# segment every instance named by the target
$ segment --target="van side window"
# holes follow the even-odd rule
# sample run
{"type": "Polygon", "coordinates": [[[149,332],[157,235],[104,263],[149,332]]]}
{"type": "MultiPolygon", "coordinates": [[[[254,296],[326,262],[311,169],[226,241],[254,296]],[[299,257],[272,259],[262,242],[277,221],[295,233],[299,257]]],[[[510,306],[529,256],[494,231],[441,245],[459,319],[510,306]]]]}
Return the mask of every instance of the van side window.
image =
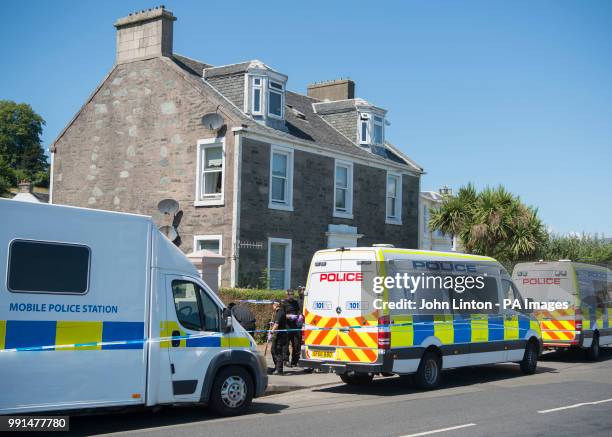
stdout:
{"type": "Polygon", "coordinates": [[[191,330],[201,331],[203,326],[200,310],[199,299],[199,288],[193,282],[176,280],[172,282],[172,289],[177,318],[180,324],[184,327],[191,330]]]}
{"type": "Polygon", "coordinates": [[[513,300],[518,299],[520,303],[522,309],[518,311],[522,313],[528,314],[532,312],[530,309],[523,308],[525,304],[525,302],[522,296],[518,290],[512,282],[506,279],[502,279],[502,284],[503,298],[513,300]]]}
{"type": "Polygon", "coordinates": [[[202,298],[202,302],[204,322],[204,331],[212,331],[216,332],[220,331],[220,321],[219,308],[215,302],[210,298],[207,293],[202,290],[200,290],[202,298]]]}
{"type": "Polygon", "coordinates": [[[186,329],[197,331],[219,331],[219,308],[211,298],[196,284],[190,281],[178,280],[173,280],[172,285],[173,298],[178,321],[186,329]]]}
{"type": "Polygon", "coordinates": [[[87,246],[61,243],[26,240],[15,240],[10,243],[7,279],[8,290],[15,292],[74,294],[84,294],[88,291],[90,263],[90,250],[87,246]]]}
{"type": "Polygon", "coordinates": [[[488,303],[490,302],[491,308],[489,309],[455,309],[454,312],[458,314],[498,314],[500,311],[498,291],[497,280],[495,277],[482,277],[484,285],[483,289],[474,288],[470,289],[466,289],[461,292],[454,290],[452,292],[452,298],[454,299],[456,307],[463,300],[464,302],[473,300],[477,302],[488,303]]]}

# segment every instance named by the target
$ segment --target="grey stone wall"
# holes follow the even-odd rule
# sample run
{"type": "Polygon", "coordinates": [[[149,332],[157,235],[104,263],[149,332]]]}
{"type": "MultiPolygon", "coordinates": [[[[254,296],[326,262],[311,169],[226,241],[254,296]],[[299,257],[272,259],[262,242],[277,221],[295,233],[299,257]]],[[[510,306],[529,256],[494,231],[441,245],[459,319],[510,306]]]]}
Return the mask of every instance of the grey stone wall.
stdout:
{"type": "Polygon", "coordinates": [[[253,249],[239,249],[239,281],[243,283],[254,283],[267,266],[267,242],[269,237],[292,239],[292,272],[291,283],[293,287],[305,284],[310,261],[314,252],[327,247],[327,232],[329,224],[345,224],[356,227],[364,236],[358,243],[362,246],[368,246],[374,243],[390,243],[399,247],[418,248],[418,209],[419,177],[403,176],[403,199],[402,212],[403,226],[385,224],[386,171],[354,163],[354,196],[353,219],[342,219],[333,217],[333,199],[334,159],[316,154],[294,150],[294,212],[282,211],[268,208],[270,144],[243,138],[240,211],[241,218],[239,238],[243,240],[263,242],[263,250],[253,249]]]}
{"type": "MultiPolygon", "coordinates": [[[[164,198],[172,198],[178,201],[183,215],[178,229],[181,239],[180,248],[185,252],[193,251],[193,235],[206,234],[223,234],[223,253],[227,258],[222,274],[224,284],[229,284],[231,247],[231,223],[232,219],[234,136],[230,133],[226,138],[226,159],[224,197],[224,206],[195,207],[197,144],[198,139],[214,137],[200,122],[202,115],[215,110],[217,105],[208,100],[182,79],[179,73],[158,58],[118,65],[95,95],[56,144],[53,193],[55,203],[152,215],[158,225],[167,224],[157,211],[157,203],[164,198]]],[[[228,125],[227,132],[231,132],[232,120],[226,119],[228,125]]]]}

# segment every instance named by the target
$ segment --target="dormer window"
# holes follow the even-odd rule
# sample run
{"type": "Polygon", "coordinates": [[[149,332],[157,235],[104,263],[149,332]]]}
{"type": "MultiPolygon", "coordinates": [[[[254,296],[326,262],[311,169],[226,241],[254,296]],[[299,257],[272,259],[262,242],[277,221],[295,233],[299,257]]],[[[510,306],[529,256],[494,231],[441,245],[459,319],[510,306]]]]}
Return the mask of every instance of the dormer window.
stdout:
{"type": "Polygon", "coordinates": [[[257,121],[264,121],[268,119],[284,120],[285,90],[286,77],[276,73],[265,70],[259,69],[248,74],[248,79],[247,83],[249,88],[245,95],[249,98],[245,100],[245,111],[249,112],[257,121]]]}
{"type": "Polygon", "coordinates": [[[369,144],[380,145],[384,143],[384,127],[385,121],[383,116],[366,112],[361,112],[359,119],[359,140],[360,144],[369,145],[369,144]]]}
{"type": "Polygon", "coordinates": [[[272,117],[283,118],[284,94],[284,87],[281,83],[269,80],[268,85],[268,115],[272,117]]]}

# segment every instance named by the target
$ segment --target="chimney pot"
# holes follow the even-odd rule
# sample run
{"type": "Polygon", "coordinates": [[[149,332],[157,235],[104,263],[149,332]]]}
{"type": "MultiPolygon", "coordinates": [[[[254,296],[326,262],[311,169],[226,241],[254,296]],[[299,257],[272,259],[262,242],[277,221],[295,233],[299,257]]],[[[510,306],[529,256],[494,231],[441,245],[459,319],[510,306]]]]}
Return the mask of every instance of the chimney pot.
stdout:
{"type": "Polygon", "coordinates": [[[355,82],[349,79],[336,79],[338,80],[328,81],[316,82],[307,86],[307,92],[308,96],[323,101],[334,101],[339,100],[354,99],[355,95],[355,82]]]}

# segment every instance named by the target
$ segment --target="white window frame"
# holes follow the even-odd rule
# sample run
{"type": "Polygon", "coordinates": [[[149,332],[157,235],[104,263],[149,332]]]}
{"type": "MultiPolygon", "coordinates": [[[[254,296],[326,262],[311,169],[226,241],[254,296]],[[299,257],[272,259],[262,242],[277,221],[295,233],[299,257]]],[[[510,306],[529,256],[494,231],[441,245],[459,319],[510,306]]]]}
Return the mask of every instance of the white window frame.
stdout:
{"type": "Polygon", "coordinates": [[[384,144],[385,130],[384,128],[385,124],[385,117],[377,114],[373,114],[371,118],[372,127],[371,131],[372,133],[371,137],[372,139],[372,144],[380,145],[384,144]],[[374,143],[374,133],[377,125],[381,127],[381,142],[377,143],[374,143]],[[380,122],[376,122],[376,118],[380,118],[381,120],[380,122]]]}
{"type": "Polygon", "coordinates": [[[353,163],[348,161],[338,160],[336,158],[334,167],[333,206],[333,217],[353,219],[353,193],[354,189],[353,178],[353,163]],[[338,167],[343,167],[347,169],[347,179],[346,210],[344,211],[336,209],[336,201],[337,181],[336,179],[338,167]]]}
{"type": "Polygon", "coordinates": [[[265,91],[265,78],[261,76],[250,76],[251,86],[250,97],[251,95],[251,107],[250,105],[251,114],[256,115],[263,115],[264,111],[264,107],[265,101],[264,97],[265,91]],[[257,88],[260,92],[259,107],[259,111],[255,111],[255,91],[257,88]],[[256,86],[255,81],[257,79],[261,82],[256,86]]]}
{"type": "Polygon", "coordinates": [[[293,149],[285,146],[275,145],[270,145],[269,176],[269,208],[288,211],[293,211],[293,184],[294,162],[294,153],[293,149]],[[273,164],[273,158],[274,154],[283,154],[287,156],[287,182],[285,185],[285,202],[283,203],[277,201],[273,201],[272,196],[273,164]]]}
{"type": "Polygon", "coordinates": [[[196,183],[196,188],[194,206],[217,206],[224,205],[224,190],[225,186],[226,164],[225,141],[225,137],[221,138],[216,138],[202,139],[198,140],[197,145],[196,183]],[[202,171],[204,164],[203,160],[205,154],[203,150],[208,148],[219,147],[220,145],[222,149],[221,192],[219,196],[207,198],[203,198],[201,191],[203,188],[203,175],[202,171]]]}
{"type": "Polygon", "coordinates": [[[370,124],[371,114],[364,112],[360,112],[358,119],[358,130],[359,144],[370,144],[370,124]],[[366,130],[366,138],[364,139],[362,135],[362,131],[365,124],[366,130]]]}
{"type": "Polygon", "coordinates": [[[219,243],[219,254],[222,255],[222,251],[223,249],[222,245],[223,239],[221,234],[208,234],[204,235],[194,235],[193,240],[193,251],[195,252],[199,250],[198,247],[198,242],[201,241],[218,241],[219,243]]]}
{"type": "Polygon", "coordinates": [[[384,200],[386,223],[389,224],[398,225],[402,225],[402,175],[399,173],[388,171],[386,176],[385,183],[385,202],[384,200]],[[388,214],[387,203],[387,190],[388,182],[391,177],[398,179],[395,201],[396,216],[391,218],[388,214]]]}
{"type": "Polygon", "coordinates": [[[268,240],[268,258],[267,262],[268,276],[269,281],[270,279],[271,248],[272,244],[282,244],[287,246],[285,255],[285,274],[284,283],[285,289],[291,288],[291,267],[292,245],[292,240],[290,239],[269,237],[268,240]]]}
{"type": "Polygon", "coordinates": [[[267,96],[266,108],[268,117],[283,120],[284,118],[285,94],[285,87],[284,83],[268,78],[267,81],[267,89],[266,98],[267,96]],[[275,93],[279,94],[281,98],[281,102],[280,106],[281,112],[279,116],[270,112],[270,104],[271,100],[270,97],[270,93],[275,93]],[[272,82],[280,85],[280,88],[273,88],[271,85],[272,82]]]}

